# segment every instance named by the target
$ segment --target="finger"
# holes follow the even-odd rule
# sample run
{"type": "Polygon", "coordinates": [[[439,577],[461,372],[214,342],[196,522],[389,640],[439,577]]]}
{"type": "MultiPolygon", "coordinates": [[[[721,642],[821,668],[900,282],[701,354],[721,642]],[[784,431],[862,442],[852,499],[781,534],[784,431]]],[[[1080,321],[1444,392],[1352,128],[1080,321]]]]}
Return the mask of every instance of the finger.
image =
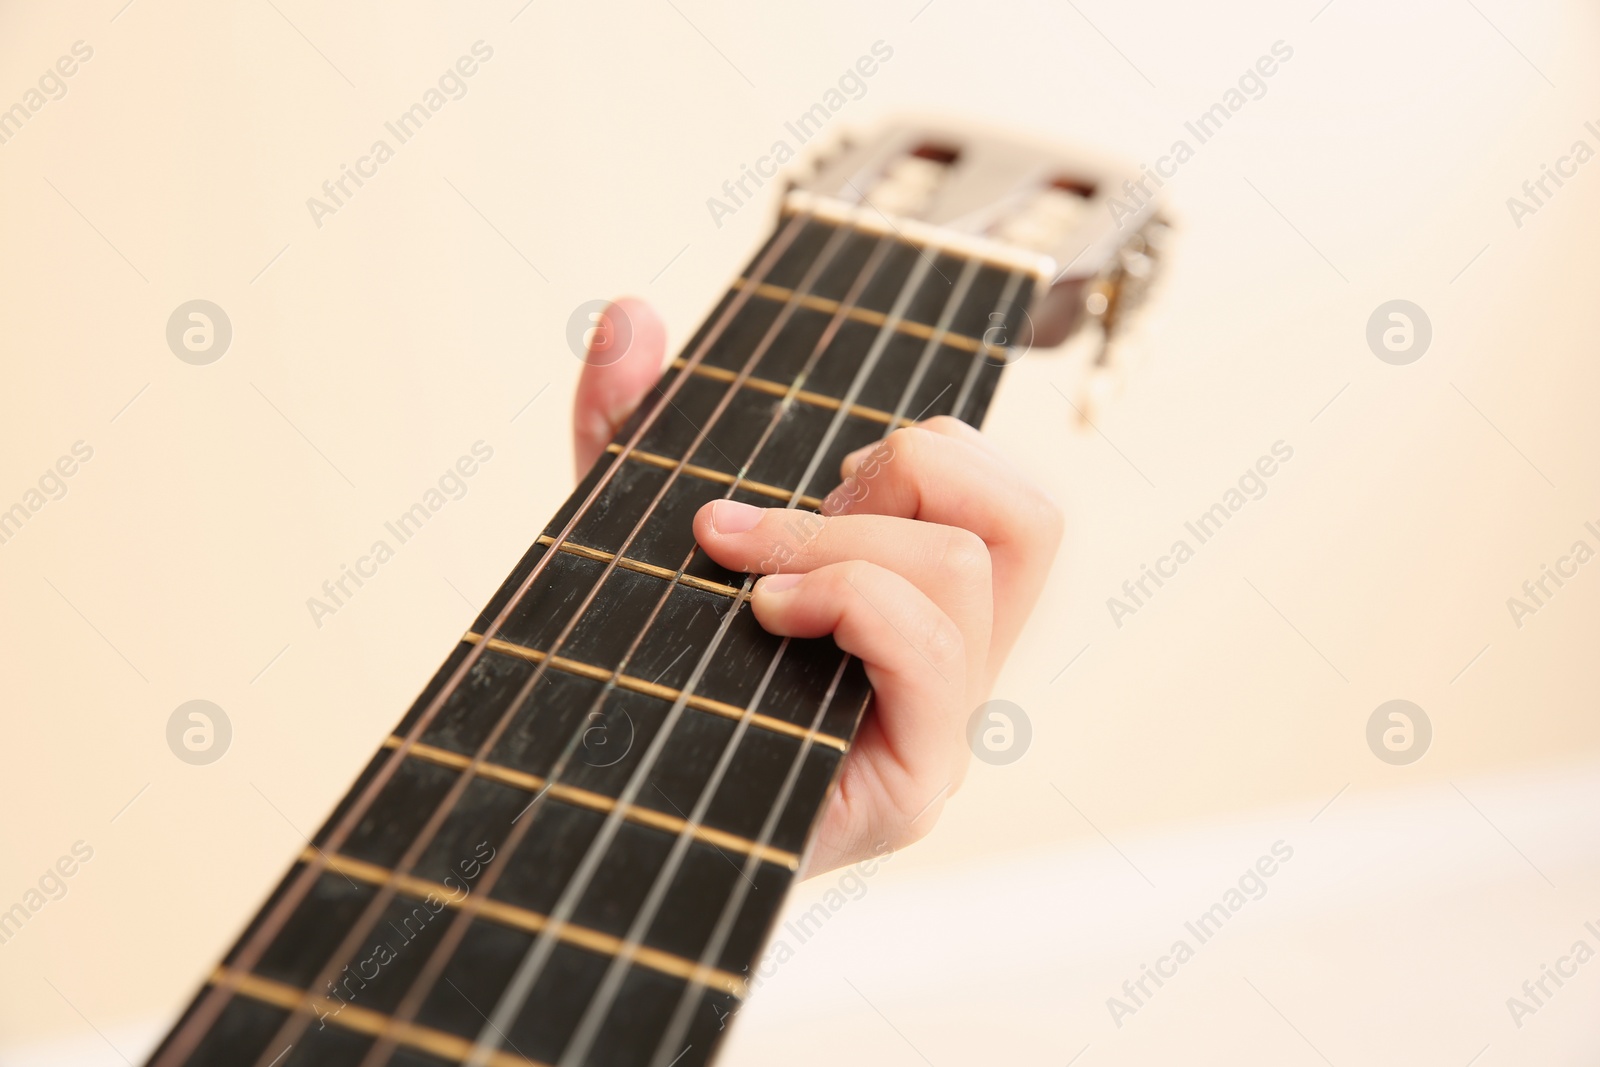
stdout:
{"type": "Polygon", "coordinates": [[[965,775],[967,761],[963,755],[956,770],[940,782],[908,782],[900,773],[885,774],[885,760],[880,757],[888,750],[878,711],[877,701],[862,724],[839,775],[837,786],[823,812],[814,849],[799,876],[805,879],[885,850],[899,849],[919,839],[936,824],[948,798],[957,789],[965,775]]]}
{"type": "MultiPolygon", "coordinates": [[[[694,518],[695,539],[716,562],[731,569],[760,574],[810,571],[849,560],[862,560],[894,572],[909,581],[961,627],[969,652],[981,654],[987,651],[993,606],[989,551],[979,536],[963,528],[872,514],[826,517],[797,509],[762,508],[724,498],[702,506],[694,518]]],[[[985,667],[983,660],[967,664],[974,677],[985,667]]]]}
{"type": "MultiPolygon", "coordinates": [[[[917,428],[967,442],[977,446],[1003,462],[1007,462],[1006,457],[989,437],[976,428],[952,416],[941,415],[913,424],[917,428]]],[[[861,460],[873,452],[882,448],[883,442],[879,441],[846,455],[842,462],[842,478],[854,474],[861,460]]]]}
{"type": "Polygon", "coordinates": [[[961,630],[930,598],[903,577],[875,564],[858,560],[832,564],[802,575],[792,573],[762,578],[755,586],[750,603],[758,620],[770,633],[806,639],[831,634],[838,647],[860,659],[875,690],[875,717],[883,737],[890,795],[909,796],[945,784],[964,771],[966,752],[961,740],[967,681],[965,642],[961,630]]]}
{"type": "Polygon", "coordinates": [[[577,474],[581,478],[637,406],[643,396],[658,379],[666,350],[665,329],[659,317],[649,305],[638,298],[623,298],[610,305],[597,321],[585,358],[574,400],[574,450],[577,474]]]}
{"type": "Polygon", "coordinates": [[[1061,536],[1062,520],[1058,506],[990,449],[977,443],[951,419],[934,428],[914,427],[898,429],[856,463],[853,473],[823,503],[825,514],[870,514],[902,517],[966,528],[981,538],[990,550],[995,608],[990,665],[996,669],[1009,650],[1035,602],[1061,536]]]}

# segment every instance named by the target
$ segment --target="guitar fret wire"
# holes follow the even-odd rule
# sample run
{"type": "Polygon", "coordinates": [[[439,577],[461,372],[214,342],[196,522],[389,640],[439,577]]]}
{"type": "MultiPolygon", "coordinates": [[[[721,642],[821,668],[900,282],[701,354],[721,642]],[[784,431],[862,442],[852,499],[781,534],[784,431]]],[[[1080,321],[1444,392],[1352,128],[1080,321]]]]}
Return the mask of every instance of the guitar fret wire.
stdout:
{"type": "MultiPolygon", "coordinates": [[[[321,868],[312,863],[302,873],[237,953],[237,962],[246,970],[252,968],[308,893],[321,868]]],[[[154,1067],[175,1067],[188,1057],[204,1032],[215,1022],[230,993],[225,986],[219,995],[210,994],[178,1031],[154,1067]]],[[[681,373],[669,383],[659,403],[648,412],[624,448],[557,536],[558,541],[569,535],[625,461],[627,448],[637,445],[689,376],[681,373]]],[[[403,745],[375,776],[328,837],[328,847],[340,848],[404,757],[403,745]]],[[[393,893],[384,888],[362,914],[318,977],[324,983],[336,974],[337,959],[348,957],[378,918],[393,893]]],[[[460,775],[402,858],[402,865],[409,869],[459,800],[469,776],[460,775]]],[[[418,738],[482,654],[476,647],[464,658],[412,726],[407,741],[418,738]]],[[[775,236],[754,273],[764,278],[805,226],[806,216],[798,215],[775,236]]],[[[542,572],[552,554],[546,553],[535,565],[487,629],[490,636],[498,631],[542,572]]],[[[744,294],[737,295],[689,360],[696,366],[743,306],[744,294]]],[[[309,1023],[309,1014],[298,1010],[278,1029],[278,1042],[290,1045],[309,1023]]],[[[519,708],[520,697],[496,724],[477,757],[484,756],[519,708]]],[[[394,1046],[381,1037],[376,1048],[394,1046]]],[[[259,1062],[254,1067],[271,1067],[259,1062]]]]}
{"type": "MultiPolygon", "coordinates": [[[[476,1038],[474,1054],[466,1061],[466,1067],[487,1067],[503,1036],[503,1032],[521,1012],[562,932],[569,924],[582,894],[586,892],[594,872],[608,851],[620,822],[619,812],[613,811],[605,819],[551,911],[548,923],[519,963],[476,1038]]],[[[686,704],[689,693],[698,682],[709,656],[703,654],[684,691],[673,703],[666,717],[618,798],[619,804],[631,805],[638,792],[638,785],[653,767],[654,759],[670,736],[686,704]]],[[[740,603],[737,599],[724,616],[707,651],[714,651],[730,625],[740,603]]],[[[569,753],[565,752],[552,776],[556,776],[569,753]]]]}
{"type": "MultiPolygon", "coordinates": [[[[575,1067],[582,1062],[621,986],[628,961],[640,946],[686,851],[689,838],[680,834],[674,849],[652,881],[651,889],[629,928],[627,950],[614,959],[599,989],[591,998],[580,1025],[560,1059],[561,1067],[575,1067]]],[[[786,507],[794,508],[802,487],[809,483],[848,414],[848,408],[873,372],[894,331],[932,267],[932,260],[924,256],[906,277],[888,315],[854,375],[842,403],[812,455],[786,507]]],[[[702,787],[689,822],[694,823],[705,813],[720,782],[720,773],[715,773],[702,787]]],[[[782,640],[763,677],[762,691],[789,647],[789,640],[782,640]]],[[[731,758],[736,738],[729,741],[718,764],[719,772],[731,758]]],[[[815,365],[812,359],[797,377],[792,387],[796,392],[815,365]]],[[[843,304],[853,305],[858,296],[855,288],[843,304]]],[[[841,321],[837,313],[830,327],[841,321]]],[[[754,578],[746,578],[747,589],[754,578]]],[[[831,339],[818,342],[827,345],[831,339]]]]}
{"type": "MultiPolygon", "coordinates": [[[[693,827],[696,838],[714,846],[747,855],[756,854],[763,860],[793,871],[798,869],[799,855],[793,852],[758,844],[742,836],[708,827],[693,827]]],[[[476,776],[537,795],[547,787],[546,778],[491,762],[484,762],[475,770],[476,776]]],[[[554,798],[598,812],[608,812],[617,807],[616,799],[586,789],[562,784],[549,784],[549,793],[554,798]]],[[[686,824],[683,818],[637,805],[624,808],[624,817],[630,821],[674,834],[683,830],[686,824]]],[[[459,770],[470,766],[470,757],[450,750],[418,742],[412,745],[409,755],[414,758],[459,770]]],[[[382,745],[386,748],[397,748],[404,740],[397,735],[391,735],[382,745]]]]}
{"type": "MultiPolygon", "coordinates": [[[[719,957],[741,910],[756,867],[747,860],[740,878],[734,884],[698,962],[704,967],[706,960],[719,957]]],[[[661,1067],[662,1062],[683,1039],[691,1022],[690,1016],[697,1005],[700,986],[691,982],[681,994],[673,1016],[658,1042],[650,1067],[661,1067]]],[[[803,744],[792,760],[778,794],[764,820],[757,840],[767,842],[776,831],[778,820],[792,793],[810,750],[808,742],[803,744]]],[[[819,724],[831,705],[850,660],[847,656],[836,671],[825,697],[814,716],[813,727],[819,724]]],[[[834,787],[843,771],[844,761],[839,762],[825,795],[831,798],[834,787]]]]}
{"type": "MultiPolygon", "coordinates": [[[[693,692],[736,615],[755,578],[747,576],[740,596],[726,613],[695,666],[680,698],[675,700],[664,721],[623,791],[622,798],[631,802],[682,714],[688,695],[693,692]]],[[[487,1048],[497,1047],[501,1031],[522,1008],[555,943],[543,933],[521,962],[477,1039],[487,1048]]],[[[613,815],[607,818],[570,879],[551,915],[553,923],[565,922],[576,908],[578,896],[585,891],[621,822],[613,815]]],[[[853,304],[886,255],[892,242],[881,237],[846,295],[846,304],[853,304]]],[[[750,466],[789,406],[787,401],[775,411],[742,470],[750,466]]],[[[837,314],[816,344],[811,360],[818,359],[843,319],[837,314]]],[[[624,666],[665,602],[670,586],[623,657],[624,666]]],[[[786,304],[763,340],[763,350],[791,315],[795,304],[786,304]]],[[[831,256],[820,256],[802,281],[802,290],[809,290],[831,256]]],[[[713,413],[713,418],[723,410],[740,383],[736,381],[713,413]]],[[[760,350],[747,364],[743,373],[746,377],[762,354],[760,350]]],[[[475,1056],[470,1067],[482,1067],[484,1060],[475,1056]]],[[[576,736],[561,757],[564,763],[576,740],[576,736]]],[[[695,549],[691,549],[679,572],[692,560],[695,549]]],[[[625,541],[620,550],[625,553],[629,543],[625,541]]],[[[798,389],[804,370],[794,385],[798,389]]]]}
{"type": "MultiPolygon", "coordinates": [[[[898,420],[891,413],[853,403],[849,408],[849,414],[865,420],[889,424],[897,422],[901,425],[911,425],[910,420],[898,420]]],[[[744,383],[745,388],[775,396],[785,396],[791,388],[779,382],[749,376],[744,383]]],[[[809,405],[836,411],[842,403],[839,399],[807,390],[799,390],[794,399],[809,405]]],[[[695,375],[721,381],[732,381],[736,373],[724,368],[702,365],[691,370],[695,375]]],[[[685,365],[682,360],[675,360],[671,366],[678,368],[685,365]]]]}
{"type": "MultiPolygon", "coordinates": [[[[303,1002],[312,1002],[314,1011],[321,1011],[326,1021],[346,1030],[375,1036],[389,1027],[390,1017],[374,1010],[359,1007],[237,968],[218,966],[207,981],[212,988],[229,988],[235,993],[264,1003],[293,1011],[303,1002]]],[[[472,1042],[455,1034],[416,1024],[407,1024],[396,1039],[401,1044],[456,1062],[471,1054],[472,1042]]],[[[552,1067],[547,1064],[497,1049],[489,1067],[552,1067]]],[[[268,1050],[279,1046],[269,1043],[268,1050]]]]}
{"type": "MultiPolygon", "coordinates": [[[[896,326],[933,266],[933,261],[923,256],[902,283],[890,312],[851,381],[851,386],[813,454],[797,484],[803,487],[811,480],[848,413],[848,407],[872,373],[896,326]]],[[[600,987],[590,1001],[569,1046],[562,1053],[562,1066],[581,1064],[621,986],[630,952],[624,952],[613,960],[600,987]]],[[[639,949],[688,847],[688,837],[680,835],[674,849],[654,878],[648,895],[635,916],[626,938],[629,950],[639,949]]],[[[692,824],[705,814],[721,780],[720,772],[731,759],[738,737],[733,737],[726,745],[716,773],[703,785],[690,820],[692,824]]],[[[767,667],[758,694],[763,691],[790,645],[785,637],[767,667]]],[[[809,360],[790,388],[796,392],[813,368],[815,360],[809,360]]],[[[791,509],[800,495],[800,488],[796,488],[787,506],[791,509]]],[[[854,306],[854,292],[845,302],[846,306],[854,306]]]]}
{"type": "MultiPolygon", "coordinates": [[[[949,347],[986,356],[1004,351],[1005,346],[998,346],[967,335],[945,331],[942,342],[949,347]]],[[[784,301],[792,298],[793,290],[768,283],[755,283],[742,277],[735,280],[732,286],[735,290],[752,289],[757,296],[776,301],[784,301]]],[[[895,330],[920,339],[928,339],[935,333],[936,327],[913,321],[900,321],[895,330]]],[[[828,313],[836,312],[840,302],[829,298],[811,295],[802,297],[801,305],[810,309],[828,313]]],[[[848,317],[869,325],[882,326],[886,319],[885,313],[869,309],[855,308],[848,313],[848,317]]],[[[976,268],[977,262],[969,259],[969,264],[976,268]]]]}
{"type": "MultiPolygon", "coordinates": [[[[884,325],[880,330],[842,399],[843,404],[830,422],[821,442],[798,481],[798,487],[806,486],[814,475],[848,415],[848,406],[853,404],[886,348],[894,326],[898,323],[933,264],[930,258],[924,256],[919,258],[896,300],[884,325]]],[[[794,509],[797,505],[801,490],[797,487],[785,508],[794,509]]]]}
{"type": "MultiPolygon", "coordinates": [[[[977,274],[979,264],[975,261],[968,261],[957,279],[951,299],[943,310],[933,332],[923,350],[898,403],[892,417],[895,422],[903,422],[904,413],[923,381],[937,351],[960,305],[964,303],[977,274]]],[[[884,431],[885,438],[894,430],[892,426],[884,431]]]]}
{"type": "MultiPolygon", "coordinates": [[[[338,853],[329,854],[328,870],[374,886],[393,883],[402,893],[425,900],[431,895],[444,905],[459,911],[472,894],[451,898],[460,892],[447,885],[413,875],[401,874],[383,866],[338,853]]],[[[663,950],[649,949],[643,962],[646,967],[676,977],[700,982],[741,999],[747,994],[747,983],[740,976],[712,967],[702,966],[694,960],[663,950]]],[[[482,899],[475,914],[503,926],[537,934],[549,925],[549,917],[531,909],[492,899],[482,899]]],[[[568,923],[556,935],[560,940],[604,956],[615,956],[623,944],[622,939],[594,928],[568,923]]],[[[316,855],[316,850],[308,848],[302,852],[300,859],[305,862],[316,855]]]]}
{"type": "MultiPolygon", "coordinates": [[[[794,491],[742,478],[713,469],[685,463],[681,460],[633,448],[629,454],[629,459],[670,470],[677,469],[700,479],[726,485],[736,485],[760,494],[787,501],[794,491]]],[[[820,508],[822,502],[820,498],[802,495],[801,500],[805,506],[820,508]]],[[[622,446],[613,444],[607,446],[607,452],[621,451],[622,446]]]]}
{"type": "MultiPolygon", "coordinates": [[[[808,483],[846,416],[849,405],[864,386],[888,342],[892,332],[933,263],[924,257],[906,280],[888,317],[854,377],[844,400],[798,483],[802,486],[808,483]]],[[[560,1060],[562,1067],[575,1067],[583,1060],[620,987],[627,961],[626,955],[619,955],[613,962],[599,991],[591,999],[582,1023],[560,1060]]],[[[680,836],[673,852],[655,879],[649,896],[637,914],[629,932],[629,948],[637,948],[648,930],[685,850],[688,838],[680,836]]],[[[691,823],[707,810],[721,776],[716,775],[703,786],[691,823]]],[[[780,645],[763,679],[769,679],[790,644],[786,638],[780,645]]],[[[780,804],[769,809],[767,822],[771,827],[787,802],[787,789],[780,804]]],[[[801,371],[790,391],[796,390],[814,366],[814,359],[801,371]]],[[[850,659],[846,655],[834,680],[835,687],[850,659]]],[[[832,688],[818,712],[818,718],[832,701],[832,688]]],[[[798,487],[787,506],[793,509],[800,495],[798,487]]],[[[676,1042],[662,1041],[657,1051],[671,1048],[676,1042]]],[[[724,751],[724,761],[731,759],[732,741],[724,751]]],[[[799,762],[791,765],[791,777],[798,774],[799,762]]],[[[742,900],[744,884],[736,887],[742,900]]]]}
{"type": "MultiPolygon", "coordinates": [[[[722,751],[675,840],[667,858],[629,926],[624,940],[609,966],[600,986],[590,998],[585,1011],[562,1053],[561,1062],[581,1064],[586,1057],[629,966],[637,959],[643,941],[716,792],[750,723],[748,716],[740,719],[722,751]]],[[[778,652],[768,665],[750,701],[749,708],[758,706],[768,687],[790,639],[784,636],[778,652]]]]}
{"type": "MultiPolygon", "coordinates": [[[[606,562],[616,558],[619,567],[635,572],[669,580],[674,577],[675,572],[667,568],[628,557],[619,557],[614,553],[569,541],[557,546],[557,550],[595,561],[606,562]]],[[[739,590],[735,587],[708,579],[685,574],[679,580],[679,584],[728,597],[738,597],[739,590]]],[[[554,545],[554,538],[547,535],[541,535],[534,543],[547,546],[554,545]]]]}
{"type": "MultiPolygon", "coordinates": [[[[975,359],[969,367],[961,389],[952,405],[952,413],[958,417],[969,401],[980,371],[987,360],[987,355],[982,359],[975,359]]],[[[1002,322],[1008,316],[1023,279],[1021,273],[1014,273],[1009,277],[1005,288],[1002,293],[997,311],[1002,317],[1002,322]]]]}
{"type": "MultiPolygon", "coordinates": [[[[743,904],[751,874],[755,870],[748,858],[741,879],[733,884],[732,889],[700,959],[701,965],[720,956],[743,904]]],[[[666,1059],[683,1039],[690,1024],[690,1015],[695,1007],[698,989],[692,982],[681,995],[673,1016],[657,1045],[650,1067],[672,1067],[666,1059]]],[[[791,764],[780,792],[768,812],[757,841],[763,843],[770,840],[809,752],[808,743],[802,743],[791,764]]],[[[951,321],[959,306],[965,302],[976,267],[969,263],[957,281],[955,288],[940,317],[941,328],[951,321]]],[[[897,407],[897,413],[905,410],[938,343],[937,330],[921,357],[917,370],[907,384],[897,407]]],[[[851,658],[847,655],[841,664],[830,686],[828,694],[814,717],[813,728],[820,724],[851,658]]],[[[844,764],[841,759],[825,796],[831,796],[833,787],[842,773],[844,764]]]]}
{"type": "MultiPolygon", "coordinates": [[[[494,638],[487,641],[489,649],[536,663],[549,663],[550,667],[569,673],[604,682],[612,680],[615,672],[611,669],[560,656],[551,656],[546,652],[494,638]]],[[[673,702],[683,695],[684,691],[630,675],[617,674],[614,683],[617,687],[673,702]]],[[[744,715],[746,708],[691,693],[687,698],[690,707],[726,718],[737,719],[744,715]]],[[[811,733],[805,727],[760,714],[758,718],[763,729],[797,738],[805,738],[811,733]]],[[[849,740],[823,733],[816,736],[818,742],[842,752],[848,748],[849,740]]],[[[462,640],[472,643],[483,642],[483,636],[469,631],[462,640]]]]}
{"type": "MultiPolygon", "coordinates": [[[[426,725],[428,719],[432,717],[427,712],[436,712],[438,706],[451,690],[459,686],[461,679],[470,665],[470,661],[462,665],[448,683],[445,690],[434,700],[434,706],[424,713],[423,721],[419,722],[412,732],[411,737],[417,736],[426,725]]],[[[516,592],[490,628],[491,633],[495,630],[521,599],[539,573],[537,568],[516,592]]],[[[714,342],[727,324],[732,314],[739,310],[737,301],[721,319],[708,337],[707,341],[702,344],[696,354],[696,360],[702,355],[708,346],[714,342]]],[[[614,474],[618,465],[614,463],[611,468],[585,501],[572,521],[568,525],[568,530],[592,505],[599,491],[614,474]]],[[[380,776],[379,781],[366,791],[366,795],[358,800],[357,810],[352,813],[350,819],[358,818],[361,810],[368,806],[376,790],[381,787],[389,772],[387,767],[384,774],[380,776]]],[[[649,426],[655,415],[659,414],[660,408],[652,413],[645,423],[634,436],[632,440],[637,441],[649,426]]],[[[761,270],[754,272],[758,277],[765,273],[765,267],[761,270]]],[[[769,256],[765,266],[770,266],[773,258],[769,256]]],[[[692,372],[694,361],[691,360],[688,365],[692,372]]],[[[336,827],[336,832],[342,829],[347,831],[348,827],[336,827]]],[[[618,451],[616,446],[612,446],[612,452],[618,451]]],[[[799,222],[800,218],[794,218],[792,222],[799,222]]],[[[683,365],[685,361],[679,360],[678,365],[683,365]]],[[[624,448],[620,451],[625,453],[628,449],[624,448]]],[[[679,381],[672,384],[679,385],[679,381]]],[[[774,254],[778,251],[775,247],[774,254]]],[[[170,1049],[168,1055],[172,1055],[170,1049]]]]}
{"type": "MultiPolygon", "coordinates": [[[[463,922],[459,921],[448,930],[440,945],[435,947],[422,971],[413,981],[412,986],[396,1011],[396,1016],[404,1020],[416,1011],[444,964],[446,949],[451,953],[465,930],[463,922]]],[[[688,455],[704,440],[731,402],[739,383],[735,381],[707,418],[706,424],[699,428],[683,459],[679,461],[619,549],[619,554],[624,554],[686,464],[688,455]]],[[[834,232],[808,268],[801,284],[802,291],[808,290],[851,231],[839,226],[834,232]]],[[[613,562],[607,564],[600,577],[553,642],[550,651],[553,656],[582,616],[615,566],[613,562]]],[[[745,375],[751,371],[792,314],[792,305],[786,305],[749,358],[744,369],[745,375]]],[[[519,709],[550,664],[541,663],[513,700],[495,730],[502,730],[519,709]]],[[[381,1067],[388,1062],[395,1046],[381,1038],[361,1063],[361,1067],[381,1067]]],[[[515,823],[501,846],[507,857],[515,851],[535,817],[515,823]]],[[[550,778],[558,780],[583,734],[581,728],[569,740],[552,769],[550,778]]],[[[681,372],[651,415],[663,410],[673,394],[689,376],[681,372]]],[[[671,586],[652,610],[634,644],[639,641],[652,623],[671,590],[671,586]]],[[[637,431],[608,474],[615,470],[627,453],[641,438],[642,431],[637,431]]],[[[484,878],[491,885],[505,865],[505,861],[486,872],[484,878]]],[[[711,338],[698,348],[692,363],[697,364],[708,349],[711,338]]],[[[565,540],[575,526],[578,515],[568,522],[558,540],[565,540]]],[[[487,1042],[489,1029],[495,1025],[492,1018],[478,1038],[481,1044],[487,1042]]],[[[739,603],[736,599],[733,609],[726,614],[724,624],[730,621],[739,603]]],[[[550,940],[542,935],[535,946],[551,945],[550,940]]],[[[674,701],[673,711],[669,711],[669,724],[680,705],[674,701]]],[[[539,562],[541,566],[552,555],[548,553],[539,562]]],[[[585,506],[597,496],[593,490],[585,506]]],[[[736,306],[745,294],[739,294],[734,301],[736,306]]],[[[482,1060],[475,1056],[473,1061],[481,1066],[482,1060]]],[[[604,700],[604,689],[596,704],[604,700]]],[[[502,612],[500,622],[508,613],[502,612]]],[[[523,589],[528,588],[529,583],[524,582],[523,589]]],[[[722,323],[728,321],[725,313],[722,323]]],[[[494,627],[488,636],[493,636],[494,627]]]]}

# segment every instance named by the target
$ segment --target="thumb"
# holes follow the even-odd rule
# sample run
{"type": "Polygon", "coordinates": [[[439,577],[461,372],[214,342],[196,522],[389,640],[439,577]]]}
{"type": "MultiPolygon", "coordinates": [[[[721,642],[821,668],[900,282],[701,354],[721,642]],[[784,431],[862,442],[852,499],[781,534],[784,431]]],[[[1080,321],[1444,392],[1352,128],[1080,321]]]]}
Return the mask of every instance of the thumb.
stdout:
{"type": "Polygon", "coordinates": [[[575,396],[574,409],[574,450],[577,474],[580,480],[659,377],[666,349],[664,325],[651,307],[639,298],[623,298],[614,302],[600,315],[593,330],[575,396]]]}

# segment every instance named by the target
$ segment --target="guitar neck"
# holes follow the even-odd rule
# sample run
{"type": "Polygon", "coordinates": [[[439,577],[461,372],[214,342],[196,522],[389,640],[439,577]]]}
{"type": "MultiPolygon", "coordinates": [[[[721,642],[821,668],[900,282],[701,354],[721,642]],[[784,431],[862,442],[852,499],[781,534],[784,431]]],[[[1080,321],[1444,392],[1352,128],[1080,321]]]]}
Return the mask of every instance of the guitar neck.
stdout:
{"type": "Polygon", "coordinates": [[[1004,365],[1004,342],[1018,326],[1037,279],[1026,267],[881,231],[860,217],[791,212],[519,563],[193,1002],[152,1061],[157,1067],[326,1064],[701,1064],[709,1062],[792,881],[871,694],[864,672],[829,639],[785,640],[763,632],[747,605],[751,576],[724,570],[696,550],[689,519],[703,503],[722,498],[796,510],[796,538],[838,480],[841,458],[911,422],[945,413],[980,424],[1004,365]]]}

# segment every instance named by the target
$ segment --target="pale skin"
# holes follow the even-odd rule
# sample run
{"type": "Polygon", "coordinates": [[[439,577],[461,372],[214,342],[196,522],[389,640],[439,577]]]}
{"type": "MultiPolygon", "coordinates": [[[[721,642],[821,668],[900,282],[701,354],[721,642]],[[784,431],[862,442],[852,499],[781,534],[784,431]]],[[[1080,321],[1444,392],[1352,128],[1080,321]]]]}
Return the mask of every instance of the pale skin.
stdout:
{"type": "MultiPolygon", "coordinates": [[[[845,763],[805,873],[812,876],[911,843],[927,833],[968,770],[967,719],[986,699],[1037,598],[1063,533],[1061,510],[1042,490],[1025,479],[981,432],[955,419],[941,416],[893,432],[883,445],[852,454],[842,462],[842,484],[798,538],[793,512],[721,500],[706,505],[694,516],[695,539],[710,557],[730,569],[766,574],[754,586],[750,608],[767,631],[800,639],[831,635],[840,648],[860,659],[874,688],[873,703],[845,763]]],[[[623,298],[605,312],[578,385],[574,408],[575,459],[581,477],[659,376],[667,347],[664,326],[648,304],[623,298]]]]}

